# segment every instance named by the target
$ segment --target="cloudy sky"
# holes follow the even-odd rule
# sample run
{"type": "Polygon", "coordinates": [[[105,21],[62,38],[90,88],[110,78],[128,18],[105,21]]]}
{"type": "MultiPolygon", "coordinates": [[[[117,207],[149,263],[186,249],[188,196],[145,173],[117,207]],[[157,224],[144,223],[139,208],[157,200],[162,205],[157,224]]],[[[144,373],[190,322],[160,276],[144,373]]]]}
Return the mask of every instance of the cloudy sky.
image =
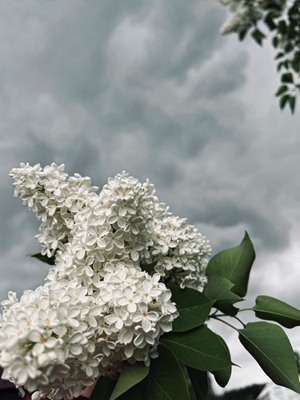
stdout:
{"type": "MultiPolygon", "coordinates": [[[[299,105],[294,117],[288,111],[280,113],[274,94],[278,86],[273,49],[266,44],[261,49],[249,39],[240,44],[235,36],[220,37],[219,28],[227,17],[226,10],[215,0],[146,0],[117,1],[113,0],[23,0],[1,0],[0,5],[0,180],[1,190],[0,213],[0,300],[6,299],[8,290],[20,292],[40,285],[47,273],[47,267],[36,260],[26,258],[26,253],[40,250],[34,237],[39,227],[34,215],[23,208],[20,199],[14,198],[9,171],[23,162],[34,164],[64,163],[69,174],[78,173],[92,177],[94,185],[101,187],[107,179],[124,169],[141,180],[148,178],[156,185],[158,198],[169,205],[174,214],[185,217],[210,239],[214,254],[221,249],[237,245],[247,229],[252,239],[258,256],[252,272],[248,306],[252,305],[256,294],[269,294],[300,307],[299,288],[300,266],[300,128],[299,105]]],[[[268,380],[237,342],[236,334],[217,324],[214,328],[229,339],[234,362],[241,365],[241,369],[235,368],[229,388],[268,380]]],[[[293,345],[300,350],[300,331],[290,332],[293,345]]]]}

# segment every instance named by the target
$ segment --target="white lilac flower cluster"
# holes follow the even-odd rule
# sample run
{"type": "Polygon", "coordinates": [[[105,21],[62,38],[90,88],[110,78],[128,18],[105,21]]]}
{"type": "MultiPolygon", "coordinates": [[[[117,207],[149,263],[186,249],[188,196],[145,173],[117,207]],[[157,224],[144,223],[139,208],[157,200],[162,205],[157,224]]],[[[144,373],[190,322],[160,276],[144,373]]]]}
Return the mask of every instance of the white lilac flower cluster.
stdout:
{"type": "Polygon", "coordinates": [[[226,34],[239,31],[249,27],[256,24],[263,16],[266,9],[274,8],[281,11],[285,9],[286,4],[286,0],[219,0],[223,5],[228,6],[230,10],[233,14],[222,26],[220,30],[222,34],[226,34]]]}
{"type": "Polygon", "coordinates": [[[74,279],[91,291],[97,288],[97,282],[102,279],[101,272],[105,263],[110,262],[115,265],[121,263],[128,267],[135,267],[139,269],[141,265],[156,263],[154,270],[161,275],[161,281],[166,283],[170,281],[183,287],[188,286],[201,291],[206,281],[205,270],[211,249],[206,238],[200,234],[194,226],[186,224],[186,220],[172,215],[167,208],[155,195],[155,187],[148,181],[142,183],[124,172],[113,178],[109,178],[99,195],[95,193],[99,188],[91,186],[91,179],[77,174],[69,179],[64,171],[64,165],[58,166],[53,164],[42,169],[38,163],[33,167],[22,163],[20,168],[13,169],[10,174],[14,178],[15,196],[20,196],[24,205],[35,212],[38,219],[41,219],[40,234],[36,236],[42,246],[42,254],[56,257],[56,272],[60,278],[74,279]]]}
{"type": "Polygon", "coordinates": [[[18,386],[25,386],[35,400],[44,397],[69,400],[80,395],[83,388],[93,383],[100,374],[106,376],[121,370],[124,359],[133,364],[138,360],[149,366],[150,357],[157,357],[156,349],[159,343],[159,338],[163,333],[171,330],[173,320],[178,315],[174,304],[170,301],[171,293],[159,279],[159,274],[151,276],[134,268],[118,267],[111,267],[106,268],[106,274],[98,290],[91,296],[87,294],[87,288],[78,285],[73,281],[49,282],[33,291],[25,291],[19,302],[14,293],[9,293],[9,299],[3,302],[4,307],[1,324],[0,337],[0,364],[4,369],[3,378],[10,380],[18,386]]]}
{"type": "Polygon", "coordinates": [[[8,300],[2,302],[3,310],[0,320],[0,364],[4,369],[3,378],[11,380],[18,386],[24,386],[31,392],[34,400],[44,397],[55,400],[68,400],[79,395],[83,388],[93,383],[99,375],[109,376],[121,370],[122,362],[126,360],[133,364],[138,361],[150,365],[150,358],[157,357],[157,348],[160,336],[172,329],[172,322],[178,315],[175,304],[171,300],[171,292],[166,285],[175,284],[202,289],[205,282],[205,269],[210,248],[206,239],[193,226],[187,225],[185,220],[173,216],[165,205],[158,201],[152,184],[147,181],[143,184],[124,172],[109,180],[98,196],[89,178],[84,178],[77,174],[70,178],[64,172],[64,166],[53,164],[42,169],[39,164],[32,167],[27,164],[21,164],[20,168],[13,169],[10,175],[14,178],[15,194],[21,197],[24,205],[33,210],[42,222],[38,237],[44,255],[55,257],[55,265],[49,272],[44,285],[33,291],[26,290],[19,301],[11,291],[8,300]],[[143,270],[145,265],[154,267],[150,273],[143,270]]]}

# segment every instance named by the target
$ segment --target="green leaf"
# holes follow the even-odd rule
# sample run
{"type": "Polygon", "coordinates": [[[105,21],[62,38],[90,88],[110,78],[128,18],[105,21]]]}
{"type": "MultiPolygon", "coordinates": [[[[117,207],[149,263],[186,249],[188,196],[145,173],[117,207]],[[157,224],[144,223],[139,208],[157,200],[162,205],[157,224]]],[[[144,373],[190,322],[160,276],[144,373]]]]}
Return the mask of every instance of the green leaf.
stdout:
{"type": "Polygon", "coordinates": [[[299,60],[294,57],[292,61],[291,60],[291,65],[294,71],[298,74],[299,74],[300,70],[300,60],[299,60]]]}
{"type": "Polygon", "coordinates": [[[148,375],[149,371],[149,367],[147,367],[142,363],[137,363],[133,365],[126,362],[123,365],[121,373],[116,385],[109,399],[110,400],[114,400],[134,386],[140,382],[148,375]]]}
{"type": "Polygon", "coordinates": [[[238,37],[241,42],[246,36],[248,31],[248,27],[246,27],[238,31],[238,37]]]}
{"type": "Polygon", "coordinates": [[[289,99],[289,104],[291,112],[292,113],[294,113],[295,108],[296,98],[295,96],[290,96],[289,99]]]}
{"type": "Polygon", "coordinates": [[[234,302],[238,302],[244,299],[231,291],[234,286],[233,283],[223,276],[219,275],[211,275],[208,277],[208,281],[204,289],[204,293],[208,298],[218,300],[230,300],[234,302]]]}
{"type": "Polygon", "coordinates": [[[237,315],[238,309],[232,306],[234,303],[244,300],[242,298],[231,291],[234,285],[231,281],[220,275],[211,275],[208,277],[208,281],[204,289],[204,294],[211,299],[216,299],[214,306],[215,307],[224,313],[232,316],[237,315]]]}
{"type": "Polygon", "coordinates": [[[206,275],[209,276],[214,274],[223,276],[234,284],[231,291],[239,296],[243,297],[246,294],[251,267],[255,258],[255,252],[251,241],[246,231],[243,241],[236,247],[224,250],[218,253],[210,259],[206,271],[206,275]]]}
{"type": "Polygon", "coordinates": [[[260,45],[262,45],[262,42],[265,37],[266,37],[265,34],[258,29],[256,29],[251,32],[251,35],[256,42],[260,45]]]}
{"type": "Polygon", "coordinates": [[[289,18],[290,17],[294,16],[298,18],[299,18],[299,3],[296,1],[290,8],[288,11],[289,18]]]}
{"type": "MultiPolygon", "coordinates": [[[[292,52],[294,48],[294,46],[291,42],[287,42],[284,47],[283,49],[285,52],[286,53],[292,52]]],[[[297,33],[298,35],[298,32],[297,33]]]]}
{"type": "Polygon", "coordinates": [[[285,106],[290,96],[289,94],[285,94],[287,95],[283,95],[280,99],[279,103],[280,107],[280,109],[284,109],[285,106]]]}
{"type": "Polygon", "coordinates": [[[28,253],[27,256],[39,259],[39,260],[44,262],[50,265],[55,265],[55,256],[50,257],[50,258],[45,255],[43,255],[39,252],[40,253],[28,253]]]}
{"type": "Polygon", "coordinates": [[[275,298],[267,296],[258,296],[256,299],[256,303],[253,309],[257,318],[275,321],[287,328],[292,328],[300,325],[300,309],[295,308],[288,304],[275,298]]]}
{"type": "Polygon", "coordinates": [[[109,400],[109,399],[117,381],[109,379],[108,377],[100,376],[90,398],[90,400],[109,400]]]}
{"type": "Polygon", "coordinates": [[[142,270],[147,272],[149,273],[154,271],[154,267],[156,266],[157,262],[156,260],[155,262],[148,264],[144,263],[146,264],[141,264],[140,266],[142,270]]]}
{"type": "Polygon", "coordinates": [[[279,52],[278,54],[277,52],[277,56],[276,54],[275,60],[279,59],[285,56],[285,53],[283,52],[279,52]]]}
{"type": "Polygon", "coordinates": [[[300,394],[300,384],[298,378],[297,366],[292,348],[288,338],[282,328],[274,324],[263,322],[248,323],[245,328],[239,331],[239,338],[242,344],[246,349],[255,359],[267,375],[272,379],[275,384],[287,387],[300,394]]]}
{"type": "Polygon", "coordinates": [[[187,371],[190,378],[193,389],[197,400],[206,400],[208,395],[208,381],[207,372],[205,371],[200,371],[196,369],[187,366],[187,371]]]}
{"type": "Polygon", "coordinates": [[[282,12],[273,10],[274,11],[269,12],[269,15],[272,19],[281,17],[282,16],[282,12]]]}
{"type": "Polygon", "coordinates": [[[259,6],[264,10],[268,10],[272,9],[271,10],[275,8],[276,9],[280,10],[281,8],[281,7],[272,1],[263,1],[265,2],[260,2],[259,6]]]}
{"type": "Polygon", "coordinates": [[[117,400],[131,400],[145,398],[143,397],[145,390],[145,379],[134,386],[132,387],[120,396],[119,396],[117,400]]]}
{"type": "Polygon", "coordinates": [[[284,35],[286,33],[287,29],[286,22],[284,20],[280,20],[278,24],[278,29],[280,33],[284,35]]]}
{"type": "Polygon", "coordinates": [[[278,37],[276,36],[275,35],[272,39],[272,43],[275,48],[279,47],[278,46],[278,37]]]}
{"type": "Polygon", "coordinates": [[[276,29],[277,26],[273,19],[272,14],[271,12],[267,14],[264,20],[269,29],[269,30],[273,30],[276,29]]]}
{"type": "Polygon", "coordinates": [[[202,325],[206,320],[209,314],[211,309],[214,302],[208,298],[202,293],[196,290],[188,288],[182,289],[177,286],[171,287],[172,295],[172,300],[176,303],[177,309],[179,313],[179,317],[174,320],[173,325],[172,332],[181,332],[190,330],[194,328],[202,325]]]}
{"type": "Polygon", "coordinates": [[[286,85],[281,85],[277,91],[275,95],[275,96],[279,96],[283,93],[287,91],[288,91],[288,86],[286,85]]]}
{"type": "Polygon", "coordinates": [[[279,72],[282,68],[283,66],[287,71],[289,68],[289,60],[282,60],[284,61],[280,61],[277,65],[277,71],[279,72]]]}
{"type": "Polygon", "coordinates": [[[300,51],[296,51],[293,58],[294,58],[295,61],[299,61],[300,63],[300,51]]]}
{"type": "Polygon", "coordinates": [[[292,73],[288,72],[289,73],[285,73],[281,75],[281,82],[286,83],[293,83],[294,81],[293,82],[293,77],[292,73]]]}
{"type": "Polygon", "coordinates": [[[227,367],[232,364],[229,356],[219,336],[217,335],[204,325],[200,327],[184,333],[174,333],[172,332],[162,337],[162,341],[175,355],[181,362],[190,367],[204,371],[213,371],[222,369],[227,367]]]}
{"type": "Polygon", "coordinates": [[[143,395],[143,400],[189,400],[189,396],[187,384],[183,371],[178,361],[172,351],[163,346],[159,346],[158,351],[159,357],[152,360],[149,374],[144,382],[144,387],[145,389],[143,395]]]}
{"type": "MultiPolygon", "coordinates": [[[[216,371],[212,371],[212,375],[213,374],[216,381],[219,385],[220,386],[224,388],[228,383],[230,379],[232,370],[232,365],[230,365],[222,369],[216,371]]],[[[223,338],[219,336],[219,338],[221,341],[227,353],[229,358],[231,357],[230,354],[228,347],[226,343],[223,338]]]]}

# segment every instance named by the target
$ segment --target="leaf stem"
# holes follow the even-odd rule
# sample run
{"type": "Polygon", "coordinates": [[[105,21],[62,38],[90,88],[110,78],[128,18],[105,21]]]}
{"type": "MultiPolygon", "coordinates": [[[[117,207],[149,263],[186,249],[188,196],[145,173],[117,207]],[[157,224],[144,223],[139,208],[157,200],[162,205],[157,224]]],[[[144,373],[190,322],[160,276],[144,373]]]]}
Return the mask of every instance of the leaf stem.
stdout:
{"type": "Polygon", "coordinates": [[[217,316],[224,316],[224,314],[217,314],[218,310],[216,309],[213,313],[208,316],[208,320],[209,318],[213,318],[217,316]]]}
{"type": "Polygon", "coordinates": [[[224,323],[225,324],[229,326],[238,332],[239,331],[236,327],[229,323],[217,317],[214,318],[219,321],[224,323]]]}
{"type": "Polygon", "coordinates": [[[246,325],[236,316],[233,317],[240,322],[243,326],[245,329],[246,325]]]}
{"type": "MultiPolygon", "coordinates": [[[[215,315],[209,316],[224,323],[236,330],[238,331],[239,330],[232,325],[220,318],[218,317],[227,316],[229,315],[222,314],[219,314],[215,315]]],[[[234,318],[242,324],[245,329],[246,325],[236,316],[232,316],[232,318],[234,318]]]]}

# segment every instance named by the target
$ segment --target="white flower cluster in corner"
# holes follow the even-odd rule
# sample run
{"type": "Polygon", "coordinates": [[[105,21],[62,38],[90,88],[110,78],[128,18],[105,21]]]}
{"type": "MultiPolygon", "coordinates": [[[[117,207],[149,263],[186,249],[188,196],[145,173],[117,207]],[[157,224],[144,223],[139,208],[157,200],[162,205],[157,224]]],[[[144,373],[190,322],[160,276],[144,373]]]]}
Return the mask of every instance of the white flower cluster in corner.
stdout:
{"type": "Polygon", "coordinates": [[[87,288],[78,285],[73,281],[48,282],[34,291],[25,291],[19,302],[14,293],[9,292],[9,300],[3,302],[4,307],[0,333],[0,364],[4,368],[3,379],[9,379],[18,386],[25,386],[35,400],[44,397],[69,400],[80,395],[83,388],[93,383],[100,374],[106,376],[121,370],[122,361],[126,360],[133,364],[139,360],[149,366],[150,358],[158,356],[156,349],[159,343],[159,338],[163,333],[172,330],[172,320],[178,316],[175,305],[170,301],[171,293],[159,279],[159,274],[151,276],[132,267],[107,267],[105,278],[97,291],[91,296],[87,294],[87,288]]]}
{"type": "Polygon", "coordinates": [[[175,284],[193,287],[201,291],[206,280],[204,273],[210,248],[206,239],[193,226],[187,225],[185,220],[173,216],[164,204],[160,203],[155,195],[154,186],[147,181],[143,184],[124,172],[109,180],[98,196],[89,178],[84,178],[77,174],[73,178],[64,173],[64,166],[53,164],[42,169],[39,164],[32,167],[27,164],[21,164],[20,168],[13,169],[10,175],[14,178],[15,194],[21,196],[24,205],[33,210],[42,222],[38,239],[42,246],[42,254],[55,257],[55,266],[49,272],[44,285],[33,291],[25,291],[19,302],[14,293],[10,292],[8,300],[2,302],[3,312],[0,316],[0,364],[4,369],[3,378],[11,380],[18,386],[24,386],[31,392],[34,400],[44,397],[55,400],[69,400],[79,395],[83,388],[93,383],[99,375],[109,376],[122,369],[122,362],[126,360],[131,363],[141,361],[149,366],[151,358],[158,356],[156,349],[161,335],[171,330],[173,321],[178,315],[175,304],[171,300],[171,293],[166,285],[175,284]],[[143,270],[145,264],[153,264],[154,268],[149,274],[143,270]]]}
{"type": "Polygon", "coordinates": [[[253,25],[254,26],[263,16],[264,10],[269,9],[273,7],[278,10],[283,11],[286,6],[286,0],[219,0],[223,5],[228,6],[232,14],[230,18],[223,24],[220,30],[221,34],[226,34],[239,31],[245,28],[248,28],[253,25]]]}

